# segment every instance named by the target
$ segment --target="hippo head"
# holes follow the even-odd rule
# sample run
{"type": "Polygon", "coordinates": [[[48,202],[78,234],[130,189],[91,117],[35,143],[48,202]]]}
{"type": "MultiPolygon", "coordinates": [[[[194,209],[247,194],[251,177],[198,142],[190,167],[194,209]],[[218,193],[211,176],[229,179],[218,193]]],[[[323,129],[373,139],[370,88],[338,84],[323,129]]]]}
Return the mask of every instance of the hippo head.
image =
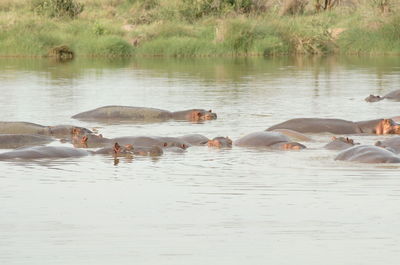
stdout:
{"type": "Polygon", "coordinates": [[[340,141],[344,143],[352,145],[358,144],[360,143],[354,143],[354,140],[350,138],[346,137],[337,137],[333,136],[332,139],[332,141],[340,141]]]}
{"type": "Polygon", "coordinates": [[[121,156],[132,155],[134,150],[133,145],[129,144],[124,146],[121,146],[117,143],[115,143],[113,147],[113,151],[115,156],[121,156]]]}
{"type": "Polygon", "coordinates": [[[285,150],[300,150],[305,148],[307,147],[297,142],[286,142],[281,145],[280,149],[285,150]]]}
{"type": "Polygon", "coordinates": [[[195,122],[197,121],[212,120],[217,119],[217,117],[216,113],[213,113],[212,110],[192,110],[190,113],[190,120],[195,122]]]}
{"type": "Polygon", "coordinates": [[[104,138],[103,138],[102,134],[97,134],[99,135],[93,134],[87,134],[83,136],[79,135],[74,135],[72,139],[72,142],[75,147],[82,147],[86,148],[91,147],[95,147],[102,146],[101,144],[107,140],[104,138]]]}
{"type": "Polygon", "coordinates": [[[370,102],[377,102],[383,99],[384,98],[380,96],[370,95],[366,98],[365,97],[365,101],[370,102]]]}
{"type": "Polygon", "coordinates": [[[232,147],[232,140],[228,137],[216,137],[211,140],[208,141],[207,144],[210,147],[224,148],[228,148],[232,147]]]}
{"type": "Polygon", "coordinates": [[[375,129],[377,135],[394,134],[400,134],[400,126],[391,119],[382,119],[378,124],[375,129]]]}

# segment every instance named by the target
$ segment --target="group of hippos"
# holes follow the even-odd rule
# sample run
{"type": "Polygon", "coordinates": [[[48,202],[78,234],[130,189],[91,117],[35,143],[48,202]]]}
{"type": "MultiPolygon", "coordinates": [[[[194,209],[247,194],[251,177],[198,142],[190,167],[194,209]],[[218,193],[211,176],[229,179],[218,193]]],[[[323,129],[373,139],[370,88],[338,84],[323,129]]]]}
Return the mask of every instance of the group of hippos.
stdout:
{"type": "MultiPolygon", "coordinates": [[[[105,155],[111,155],[115,158],[126,156],[159,156],[166,152],[183,152],[191,146],[206,146],[220,148],[229,148],[233,145],[250,148],[261,148],[275,150],[300,150],[307,147],[300,142],[312,141],[308,134],[330,133],[335,135],[329,143],[323,147],[327,149],[340,151],[334,160],[353,161],[367,163],[400,163],[400,136],[396,136],[377,142],[373,145],[363,145],[356,143],[350,138],[342,135],[379,135],[400,134],[400,124],[396,123],[397,118],[387,118],[355,122],[339,119],[315,118],[296,118],[274,125],[263,131],[251,133],[240,138],[233,142],[229,137],[217,137],[210,139],[200,134],[193,134],[175,137],[153,136],[131,136],[112,138],[107,138],[86,128],[70,125],[47,126],[26,122],[0,122],[0,149],[13,149],[15,150],[0,153],[0,160],[24,159],[59,158],[77,157],[100,154],[105,155]],[[73,147],[47,144],[56,140],[72,143],[73,147]]],[[[107,122],[159,122],[171,120],[184,120],[194,122],[200,122],[217,119],[217,115],[210,110],[194,109],[172,112],[155,108],[124,106],[105,106],[71,116],[72,118],[84,121],[107,122]]],[[[387,99],[400,101],[400,89],[381,97],[371,95],[364,100],[371,102],[387,99]]]]}

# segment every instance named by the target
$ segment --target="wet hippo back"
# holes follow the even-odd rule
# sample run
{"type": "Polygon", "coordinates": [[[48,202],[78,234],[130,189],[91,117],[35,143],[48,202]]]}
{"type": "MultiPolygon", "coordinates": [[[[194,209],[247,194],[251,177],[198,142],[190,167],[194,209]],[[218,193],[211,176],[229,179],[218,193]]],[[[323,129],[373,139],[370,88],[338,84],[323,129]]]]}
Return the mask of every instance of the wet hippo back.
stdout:
{"type": "Polygon", "coordinates": [[[337,138],[335,138],[329,143],[324,146],[325,149],[332,150],[344,150],[354,146],[354,143],[352,139],[341,137],[337,138]]]}
{"type": "Polygon", "coordinates": [[[33,147],[17,149],[12,151],[0,154],[0,160],[13,159],[29,159],[56,158],[60,158],[77,157],[86,156],[90,154],[88,151],[83,150],[69,147],[53,146],[36,146],[38,147],[33,147]]]}
{"type": "Polygon", "coordinates": [[[263,132],[259,132],[251,133],[235,141],[234,144],[238,146],[251,147],[266,147],[282,142],[289,142],[290,140],[288,137],[280,133],[276,132],[271,132],[261,131],[263,132]]]}
{"type": "Polygon", "coordinates": [[[33,123],[25,122],[0,122],[0,134],[31,134],[50,135],[51,133],[49,126],[45,126],[33,123]]]}
{"type": "Polygon", "coordinates": [[[0,137],[0,149],[13,149],[22,147],[27,146],[43,145],[51,142],[55,140],[51,137],[42,135],[19,134],[1,134],[0,137]]]}
{"type": "Polygon", "coordinates": [[[400,136],[396,136],[392,137],[383,141],[378,141],[374,144],[377,146],[385,148],[389,148],[393,149],[396,153],[400,153],[400,136]]]}
{"type": "Polygon", "coordinates": [[[383,97],[383,98],[395,101],[400,101],[400,88],[399,90],[395,90],[391,92],[390,92],[383,97]]]}
{"type": "Polygon", "coordinates": [[[267,131],[271,131],[277,129],[287,129],[296,131],[302,133],[324,133],[324,132],[336,134],[353,134],[361,132],[358,126],[354,122],[338,119],[333,119],[311,118],[298,118],[296,119],[292,119],[279,124],[273,126],[267,129],[267,131]]]}
{"type": "Polygon", "coordinates": [[[171,119],[171,112],[164,110],[153,108],[140,107],[122,106],[105,106],[96,109],[80,113],[73,116],[71,118],[82,120],[114,121],[162,121],[166,120],[171,119]]]}
{"type": "Polygon", "coordinates": [[[303,134],[293,130],[287,129],[275,129],[272,131],[281,133],[283,134],[294,140],[303,141],[311,141],[313,140],[309,137],[303,134]]]}
{"type": "Polygon", "coordinates": [[[393,153],[383,148],[375,146],[369,145],[361,145],[359,146],[355,146],[351,148],[345,150],[339,153],[335,159],[335,160],[352,161],[364,163],[400,163],[400,158],[393,153]]]}
{"type": "Polygon", "coordinates": [[[206,145],[209,140],[208,138],[200,134],[188,134],[190,135],[186,135],[178,137],[180,139],[181,139],[194,146],[206,145]]]}

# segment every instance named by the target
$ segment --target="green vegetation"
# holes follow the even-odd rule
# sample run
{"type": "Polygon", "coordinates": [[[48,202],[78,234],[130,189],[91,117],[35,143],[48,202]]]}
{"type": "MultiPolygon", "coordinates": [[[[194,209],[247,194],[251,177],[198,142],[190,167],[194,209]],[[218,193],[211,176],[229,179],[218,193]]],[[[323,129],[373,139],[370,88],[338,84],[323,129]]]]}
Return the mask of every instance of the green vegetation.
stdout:
{"type": "Polygon", "coordinates": [[[79,56],[126,56],[130,55],[183,57],[190,56],[244,56],[255,55],[306,54],[354,53],[365,54],[400,54],[400,7],[395,5],[395,0],[352,0],[330,1],[330,6],[324,7],[319,0],[1,0],[0,5],[0,56],[45,56],[54,51],[54,47],[66,47],[79,56]]]}

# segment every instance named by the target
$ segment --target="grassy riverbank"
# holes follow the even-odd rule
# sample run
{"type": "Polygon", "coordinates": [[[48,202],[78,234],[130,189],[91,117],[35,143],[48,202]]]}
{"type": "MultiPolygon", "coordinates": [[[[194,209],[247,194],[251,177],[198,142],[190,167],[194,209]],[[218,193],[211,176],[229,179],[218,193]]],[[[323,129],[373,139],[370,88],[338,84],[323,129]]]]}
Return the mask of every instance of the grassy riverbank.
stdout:
{"type": "Polygon", "coordinates": [[[73,18],[66,16],[55,16],[38,8],[38,3],[56,0],[2,0],[0,4],[0,56],[42,56],[48,54],[51,48],[61,45],[67,45],[76,55],[103,56],[137,55],[150,56],[231,56],[268,55],[298,53],[309,54],[345,53],[378,54],[400,54],[400,8],[392,4],[389,12],[382,12],[377,6],[375,0],[364,0],[342,1],[342,5],[334,7],[330,10],[317,12],[311,0],[302,11],[293,15],[280,5],[278,0],[117,0],[75,0],[84,5],[83,10],[73,18]]]}

